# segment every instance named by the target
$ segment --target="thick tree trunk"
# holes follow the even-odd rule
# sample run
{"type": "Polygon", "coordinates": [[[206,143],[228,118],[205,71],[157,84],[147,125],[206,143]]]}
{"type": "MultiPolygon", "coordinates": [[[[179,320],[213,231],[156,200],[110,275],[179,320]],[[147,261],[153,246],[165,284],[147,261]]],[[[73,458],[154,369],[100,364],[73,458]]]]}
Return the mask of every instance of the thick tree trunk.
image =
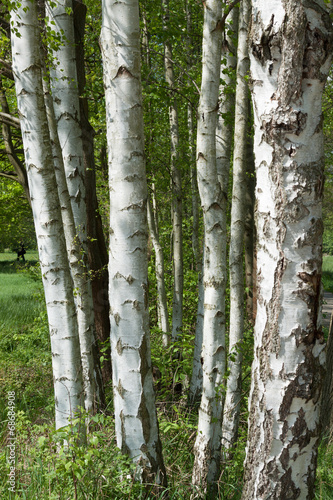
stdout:
{"type": "Polygon", "coordinates": [[[274,15],[271,6],[266,0],[253,0],[252,28],[250,49],[255,125],[255,151],[257,178],[256,194],[258,251],[257,260],[258,305],[255,332],[254,358],[249,408],[250,412],[243,499],[313,499],[318,442],[320,433],[319,419],[320,401],[325,360],[324,343],[319,320],[322,243],[323,141],[321,118],[321,98],[325,81],[330,67],[333,47],[332,25],[323,2],[315,1],[274,1],[274,15]]]}
{"type": "MultiPolygon", "coordinates": [[[[175,82],[172,54],[172,49],[170,41],[166,40],[164,47],[164,54],[165,76],[167,84],[170,90],[169,119],[170,125],[171,167],[172,216],[173,236],[173,274],[174,278],[173,299],[172,324],[172,340],[177,340],[181,334],[182,330],[183,316],[183,247],[182,224],[182,192],[181,175],[179,167],[179,139],[178,112],[177,101],[174,94],[175,82]]],[[[163,9],[164,11],[163,16],[164,28],[167,33],[169,16],[169,0],[162,0],[163,9]]]]}
{"type": "Polygon", "coordinates": [[[216,162],[216,132],[222,40],[221,22],[222,8],[220,0],[207,0],[204,4],[203,51],[202,81],[198,115],[197,150],[197,163],[198,185],[203,211],[205,232],[203,281],[204,287],[204,318],[202,355],[203,371],[203,390],[199,414],[198,429],[194,452],[195,456],[192,480],[198,491],[207,492],[208,496],[214,496],[220,468],[221,440],[222,396],[219,392],[225,371],[225,297],[226,275],[225,262],[221,262],[225,237],[223,230],[222,190],[218,181],[216,162]]]}
{"type": "Polygon", "coordinates": [[[110,204],[110,246],[109,277],[111,316],[111,341],[116,435],[118,447],[138,464],[141,477],[144,482],[166,484],[166,478],[158,429],[152,373],[150,346],[148,298],[147,243],[148,239],[147,214],[147,190],[144,157],[144,147],[140,63],[139,0],[112,1],[102,3],[102,23],[101,40],[106,98],[106,112],[109,164],[110,204]]]}
{"type": "Polygon", "coordinates": [[[32,206],[48,317],[51,340],[52,358],[55,398],[56,428],[65,426],[83,404],[83,393],[82,374],[79,339],[71,276],[68,263],[53,161],[43,93],[40,54],[40,40],[37,16],[36,3],[28,0],[23,0],[16,10],[11,10],[12,28],[12,54],[17,98],[32,206]]]}
{"type": "Polygon", "coordinates": [[[244,329],[244,296],[243,247],[245,211],[246,183],[245,175],[247,151],[248,99],[249,90],[246,79],[249,68],[249,59],[247,46],[250,15],[250,0],[242,0],[240,6],[238,46],[237,75],[234,144],[233,167],[233,182],[231,216],[230,233],[229,267],[230,277],[230,319],[229,342],[229,374],[224,409],[222,436],[222,445],[226,455],[230,454],[237,439],[241,396],[242,360],[242,345],[244,329]]]}

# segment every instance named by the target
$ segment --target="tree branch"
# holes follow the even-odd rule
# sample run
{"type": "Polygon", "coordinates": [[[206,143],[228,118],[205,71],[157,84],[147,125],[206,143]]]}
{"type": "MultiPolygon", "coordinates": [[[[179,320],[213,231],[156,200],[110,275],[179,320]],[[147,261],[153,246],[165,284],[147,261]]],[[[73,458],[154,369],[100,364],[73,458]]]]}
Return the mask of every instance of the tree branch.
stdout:
{"type": "Polygon", "coordinates": [[[20,120],[12,115],[7,113],[1,112],[0,113],[0,122],[10,126],[12,126],[18,129],[20,129],[20,120]]]}
{"type": "Polygon", "coordinates": [[[3,75],[11,80],[15,81],[14,80],[14,76],[13,75],[11,63],[8,62],[2,59],[0,59],[0,76],[1,74],[3,75]]]}

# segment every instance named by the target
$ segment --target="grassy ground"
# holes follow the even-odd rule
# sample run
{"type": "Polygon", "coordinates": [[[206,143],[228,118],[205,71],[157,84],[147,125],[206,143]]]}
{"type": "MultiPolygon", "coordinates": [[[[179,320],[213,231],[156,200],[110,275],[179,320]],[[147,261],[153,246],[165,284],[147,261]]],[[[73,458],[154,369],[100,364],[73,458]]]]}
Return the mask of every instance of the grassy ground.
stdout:
{"type": "MultiPolygon", "coordinates": [[[[48,328],[36,254],[27,253],[28,264],[17,263],[15,254],[0,254],[0,422],[5,423],[7,419],[8,390],[15,393],[16,431],[16,495],[8,493],[8,451],[6,447],[8,435],[6,424],[0,427],[0,498],[13,499],[96,499],[144,499],[143,488],[130,479],[133,466],[120,454],[115,445],[114,426],[112,411],[96,416],[89,435],[87,446],[83,448],[74,443],[75,427],[60,433],[54,430],[52,375],[48,328]],[[69,451],[58,452],[58,442],[66,435],[67,440],[72,443],[69,451]]],[[[170,499],[179,500],[191,498],[191,474],[193,463],[193,446],[196,434],[196,415],[187,409],[185,399],[172,400],[170,394],[158,393],[158,412],[164,457],[169,480],[170,499]]],[[[242,466],[245,450],[247,419],[245,402],[241,419],[240,430],[240,444],[231,462],[226,464],[221,475],[219,500],[240,500],[242,485],[242,466]]],[[[326,440],[321,444],[318,465],[316,499],[327,500],[333,497],[333,445],[326,440]]],[[[333,256],[324,260],[324,288],[333,290],[333,256]]],[[[161,363],[167,359],[153,333],[152,340],[153,357],[161,363]]],[[[111,393],[107,396],[111,402],[111,393]]]]}
{"type": "Polygon", "coordinates": [[[322,276],[323,286],[326,291],[333,293],[333,256],[324,256],[323,261],[323,271],[322,276]]]}

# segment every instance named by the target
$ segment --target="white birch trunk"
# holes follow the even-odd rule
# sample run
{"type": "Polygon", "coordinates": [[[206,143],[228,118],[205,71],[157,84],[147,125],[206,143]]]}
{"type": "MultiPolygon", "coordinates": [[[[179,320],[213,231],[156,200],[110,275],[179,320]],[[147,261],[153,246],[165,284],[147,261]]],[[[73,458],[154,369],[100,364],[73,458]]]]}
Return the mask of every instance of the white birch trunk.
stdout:
{"type": "Polygon", "coordinates": [[[110,247],[109,276],[111,339],[116,436],[118,447],[138,463],[142,481],[166,484],[166,479],[159,436],[153,384],[150,349],[148,294],[147,251],[148,230],[147,223],[147,190],[144,157],[144,147],[140,63],[139,10],[138,0],[112,1],[102,3],[102,23],[101,40],[106,98],[107,137],[108,141],[110,197],[110,247]]]}
{"type": "MultiPolygon", "coordinates": [[[[188,132],[189,152],[190,164],[191,186],[192,214],[193,219],[192,228],[192,246],[194,261],[194,267],[196,271],[200,271],[202,264],[200,254],[199,231],[199,198],[198,191],[196,170],[194,134],[194,125],[192,104],[188,102],[187,109],[187,122],[188,132]]],[[[189,74],[193,63],[191,53],[193,43],[191,34],[192,30],[192,23],[191,6],[188,0],[186,0],[187,42],[187,70],[189,74]]]]}
{"type": "Polygon", "coordinates": [[[225,450],[231,450],[237,439],[241,394],[242,360],[242,345],[244,325],[244,299],[243,246],[244,232],[246,188],[246,182],[245,171],[246,167],[248,118],[248,86],[246,80],[249,68],[249,59],[247,46],[250,15],[250,0],[242,0],[240,5],[239,28],[237,55],[237,76],[234,143],[233,168],[233,182],[231,216],[230,233],[229,265],[230,279],[230,316],[229,339],[229,355],[228,364],[230,372],[228,376],[226,398],[225,397],[222,436],[222,445],[225,450]]]}
{"type": "Polygon", "coordinates": [[[92,413],[101,402],[102,389],[98,363],[96,364],[96,337],[92,290],[87,265],[86,207],[85,200],[83,153],[82,133],[80,123],[79,97],[75,59],[75,44],[72,5],[72,0],[59,0],[53,4],[46,2],[46,10],[49,26],[59,34],[63,32],[65,38],[54,55],[56,59],[50,72],[53,97],[53,110],[51,102],[47,107],[49,111],[48,115],[55,160],[57,164],[56,174],[64,224],[67,249],[73,277],[76,300],[85,396],[85,410],[92,413]],[[69,194],[71,206],[68,206],[68,198],[66,190],[69,194]],[[56,120],[56,129],[53,128],[56,120]]]}
{"type": "Polygon", "coordinates": [[[203,278],[204,288],[204,320],[202,358],[203,366],[203,390],[199,414],[198,429],[194,452],[195,456],[192,481],[197,488],[198,494],[202,491],[213,494],[219,475],[221,447],[221,427],[222,407],[221,386],[225,369],[225,295],[226,271],[221,258],[225,235],[222,229],[223,212],[222,207],[222,193],[217,174],[216,161],[216,132],[220,70],[222,37],[221,26],[222,8],[220,0],[207,0],[204,4],[203,51],[202,81],[198,115],[197,150],[197,164],[198,184],[204,218],[205,237],[203,278]]]}
{"type": "Polygon", "coordinates": [[[197,315],[194,347],[192,367],[192,374],[189,389],[188,402],[190,405],[194,405],[200,402],[202,394],[203,379],[202,358],[203,327],[204,325],[204,292],[202,271],[199,275],[198,292],[198,298],[197,315]]]}
{"type": "MultiPolygon", "coordinates": [[[[179,139],[178,110],[177,101],[174,94],[175,82],[172,55],[172,48],[169,40],[166,40],[164,47],[165,78],[170,91],[169,120],[170,125],[171,165],[172,216],[173,236],[173,273],[174,277],[173,300],[172,323],[172,340],[176,341],[182,333],[183,314],[183,248],[182,225],[182,194],[181,175],[178,163],[179,161],[179,139]]],[[[168,27],[169,9],[169,0],[162,0],[162,4],[164,12],[163,16],[164,28],[167,32],[168,27]]]]}
{"type": "Polygon", "coordinates": [[[245,466],[245,481],[242,499],[314,499],[314,484],[319,432],[319,406],[325,362],[324,343],[319,320],[322,241],[323,143],[321,119],[321,97],[331,62],[333,42],[332,24],[322,1],[277,0],[270,4],[265,0],[253,0],[251,42],[250,49],[255,125],[255,150],[257,177],[256,191],[258,244],[257,263],[258,303],[250,401],[249,433],[245,466]]]}
{"type": "Polygon", "coordinates": [[[163,249],[160,243],[156,228],[153,210],[148,199],[147,204],[148,225],[155,253],[156,278],[157,282],[158,317],[159,321],[159,327],[163,333],[162,338],[163,344],[166,348],[169,344],[169,335],[170,329],[169,324],[167,302],[164,273],[164,262],[163,249]]]}
{"type": "Polygon", "coordinates": [[[234,7],[228,15],[230,22],[230,27],[227,27],[225,37],[222,43],[222,56],[221,71],[220,78],[224,82],[220,84],[220,99],[221,103],[219,108],[216,135],[216,149],[218,178],[221,185],[225,200],[225,208],[227,206],[230,166],[233,135],[233,129],[235,110],[235,102],[234,79],[233,74],[235,73],[237,64],[237,48],[235,47],[237,38],[239,10],[238,7],[234,7]],[[232,36],[229,31],[233,31],[232,36]]]}
{"type": "Polygon", "coordinates": [[[91,285],[82,261],[81,248],[77,237],[74,218],[68,191],[61,148],[59,141],[53,107],[53,100],[46,87],[46,78],[44,76],[45,102],[51,141],[57,186],[68,258],[75,292],[77,309],[77,316],[80,344],[81,357],[83,376],[85,411],[94,413],[101,403],[102,397],[102,389],[101,374],[93,353],[95,347],[94,320],[91,285]]]}
{"type": "Polygon", "coordinates": [[[57,36],[62,37],[62,42],[53,54],[54,60],[50,69],[51,83],[55,115],[57,122],[58,134],[62,152],[67,182],[77,233],[84,250],[86,252],[86,213],[82,133],[80,122],[80,111],[78,85],[77,81],[74,28],[72,9],[72,0],[55,0],[53,3],[46,2],[46,14],[50,29],[54,30],[57,36]]]}
{"type": "Polygon", "coordinates": [[[26,165],[42,275],[50,331],[55,398],[55,416],[57,429],[67,425],[83,402],[82,374],[78,331],[71,276],[68,263],[58,195],[43,93],[40,52],[40,40],[36,4],[27,0],[23,0],[16,9],[11,11],[12,29],[12,56],[18,106],[20,117],[26,165]]]}

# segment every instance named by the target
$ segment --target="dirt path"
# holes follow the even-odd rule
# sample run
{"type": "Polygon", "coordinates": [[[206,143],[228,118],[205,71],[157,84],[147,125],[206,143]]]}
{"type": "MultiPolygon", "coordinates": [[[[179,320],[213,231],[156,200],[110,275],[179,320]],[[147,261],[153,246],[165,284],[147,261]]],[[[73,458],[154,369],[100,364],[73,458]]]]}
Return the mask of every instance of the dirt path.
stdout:
{"type": "Polygon", "coordinates": [[[324,291],[324,301],[322,310],[323,314],[323,326],[329,328],[330,324],[330,321],[333,308],[333,294],[328,292],[324,291]]]}

